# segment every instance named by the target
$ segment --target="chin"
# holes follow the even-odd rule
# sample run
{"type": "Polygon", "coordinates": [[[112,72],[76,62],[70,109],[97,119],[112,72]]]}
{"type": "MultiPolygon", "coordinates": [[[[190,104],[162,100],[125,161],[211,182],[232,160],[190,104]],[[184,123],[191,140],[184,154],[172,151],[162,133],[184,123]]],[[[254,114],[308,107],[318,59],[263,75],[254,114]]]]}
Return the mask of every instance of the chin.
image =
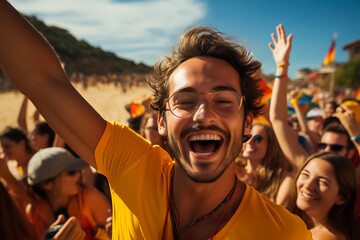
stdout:
{"type": "Polygon", "coordinates": [[[190,167],[191,166],[184,166],[181,162],[180,165],[182,169],[189,178],[193,181],[199,183],[210,183],[215,181],[220,177],[221,177],[225,170],[227,169],[228,165],[227,166],[223,166],[223,169],[219,170],[219,169],[213,167],[213,164],[205,163],[197,163],[195,169],[190,167]]]}

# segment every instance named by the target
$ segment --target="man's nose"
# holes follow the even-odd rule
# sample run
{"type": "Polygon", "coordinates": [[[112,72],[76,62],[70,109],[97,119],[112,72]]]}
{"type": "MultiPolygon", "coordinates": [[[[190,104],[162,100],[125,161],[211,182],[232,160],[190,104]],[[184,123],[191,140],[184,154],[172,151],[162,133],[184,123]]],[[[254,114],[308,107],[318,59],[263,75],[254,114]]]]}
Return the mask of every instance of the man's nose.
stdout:
{"type": "Polygon", "coordinates": [[[330,145],[327,145],[325,149],[323,150],[326,152],[332,152],[330,145]]]}
{"type": "Polygon", "coordinates": [[[195,111],[193,118],[194,122],[210,122],[216,118],[216,114],[213,110],[211,104],[208,100],[204,100],[198,107],[195,111]]]}

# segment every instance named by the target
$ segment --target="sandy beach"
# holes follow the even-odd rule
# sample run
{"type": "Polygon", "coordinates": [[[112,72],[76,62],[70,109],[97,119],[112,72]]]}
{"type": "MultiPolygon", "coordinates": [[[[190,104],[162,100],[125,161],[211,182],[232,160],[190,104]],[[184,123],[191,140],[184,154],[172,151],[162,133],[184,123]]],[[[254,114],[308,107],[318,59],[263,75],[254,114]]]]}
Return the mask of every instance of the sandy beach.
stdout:
{"type": "MultiPolygon", "coordinates": [[[[131,101],[144,95],[149,97],[151,94],[151,89],[148,87],[133,87],[132,89],[128,89],[126,93],[122,92],[120,87],[116,87],[112,84],[107,85],[103,84],[99,84],[96,86],[89,86],[86,90],[79,84],[74,84],[75,87],[79,92],[105,119],[118,121],[125,124],[130,116],[124,106],[131,101]]],[[[24,95],[18,91],[13,91],[0,94],[0,132],[7,126],[17,127],[17,119],[24,97],[24,95]]],[[[29,102],[27,114],[28,124],[29,129],[33,128],[34,124],[32,117],[36,108],[29,102]]]]}

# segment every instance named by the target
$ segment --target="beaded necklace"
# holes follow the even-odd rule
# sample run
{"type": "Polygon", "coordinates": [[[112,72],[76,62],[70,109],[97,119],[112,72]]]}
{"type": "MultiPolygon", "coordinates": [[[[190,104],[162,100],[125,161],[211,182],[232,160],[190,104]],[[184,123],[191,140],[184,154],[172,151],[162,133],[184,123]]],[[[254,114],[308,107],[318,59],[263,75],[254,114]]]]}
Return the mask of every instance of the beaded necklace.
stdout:
{"type": "MultiPolygon", "coordinates": [[[[173,226],[174,239],[177,240],[181,237],[180,236],[193,226],[198,223],[206,219],[212,215],[214,213],[232,197],[235,191],[237,184],[237,178],[235,175],[235,179],[233,187],[221,203],[214,208],[213,210],[206,214],[198,218],[192,222],[181,231],[179,231],[179,225],[177,217],[176,212],[174,209],[175,206],[173,198],[173,173],[171,177],[171,178],[169,194],[168,211],[170,210],[173,226]]],[[[225,214],[225,211],[224,213],[220,219],[214,231],[211,239],[213,238],[216,233],[219,226],[225,214]]],[[[164,237],[164,233],[165,227],[164,225],[163,233],[163,237],[164,237]]],[[[165,222],[166,225],[167,220],[167,216],[165,222]]]]}

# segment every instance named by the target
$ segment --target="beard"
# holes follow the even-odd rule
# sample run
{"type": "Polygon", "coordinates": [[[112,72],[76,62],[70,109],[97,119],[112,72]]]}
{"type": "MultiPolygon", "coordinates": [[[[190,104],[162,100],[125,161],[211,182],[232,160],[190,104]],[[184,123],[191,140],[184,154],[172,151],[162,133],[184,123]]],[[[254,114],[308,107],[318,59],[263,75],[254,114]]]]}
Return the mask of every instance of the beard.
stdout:
{"type": "MultiPolygon", "coordinates": [[[[225,136],[224,140],[221,147],[229,146],[231,136],[229,132],[225,131],[214,125],[204,127],[197,124],[195,124],[189,128],[182,131],[180,135],[180,139],[176,139],[173,135],[169,134],[166,122],[165,120],[165,124],[167,136],[167,144],[169,149],[170,155],[180,166],[186,175],[193,181],[199,183],[210,183],[216,181],[224,172],[229,166],[238,156],[241,150],[242,146],[242,130],[239,135],[234,137],[234,140],[231,146],[226,153],[220,164],[218,171],[210,173],[194,173],[190,166],[189,152],[187,152],[183,149],[181,150],[179,142],[188,134],[192,132],[196,132],[202,130],[210,130],[220,132],[225,136]]],[[[206,168],[206,164],[204,164],[204,168],[206,168]]]]}

